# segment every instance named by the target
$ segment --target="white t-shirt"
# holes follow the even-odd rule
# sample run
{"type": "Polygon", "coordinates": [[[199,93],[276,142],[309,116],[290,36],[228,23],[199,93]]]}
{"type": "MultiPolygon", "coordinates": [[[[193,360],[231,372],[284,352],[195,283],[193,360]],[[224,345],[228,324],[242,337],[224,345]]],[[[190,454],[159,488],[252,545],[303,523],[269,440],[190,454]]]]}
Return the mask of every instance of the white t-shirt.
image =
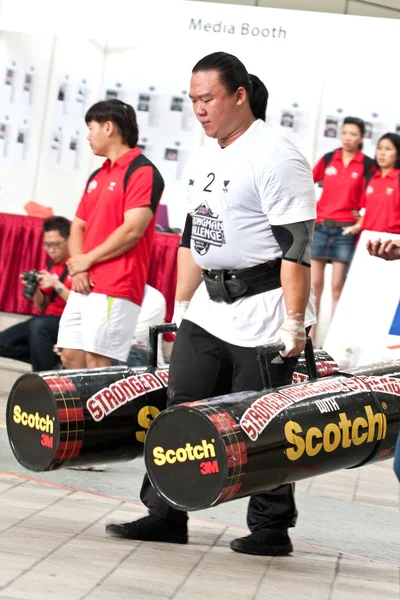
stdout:
{"type": "MultiPolygon", "coordinates": [[[[316,215],[315,193],[311,169],[307,161],[290,141],[279,134],[261,120],[257,120],[234,142],[225,148],[221,148],[216,140],[210,140],[195,153],[187,166],[188,188],[188,210],[193,216],[191,247],[193,258],[198,265],[207,269],[238,269],[252,267],[282,256],[282,252],[271,230],[271,225],[287,224],[314,219],[316,215]]],[[[245,347],[250,347],[271,342],[276,332],[286,317],[282,288],[237,300],[232,304],[214,302],[210,298],[203,282],[193,297],[185,317],[226,342],[245,347]]],[[[315,323],[314,302],[311,296],[306,315],[306,326],[315,323]]]]}

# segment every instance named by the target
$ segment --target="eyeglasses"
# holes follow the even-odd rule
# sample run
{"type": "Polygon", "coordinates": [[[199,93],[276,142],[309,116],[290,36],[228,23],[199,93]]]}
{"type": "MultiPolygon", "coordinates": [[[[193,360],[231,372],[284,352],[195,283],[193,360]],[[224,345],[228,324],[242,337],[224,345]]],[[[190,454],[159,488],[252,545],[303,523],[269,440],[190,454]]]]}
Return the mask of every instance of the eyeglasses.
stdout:
{"type": "Polygon", "coordinates": [[[65,243],[65,239],[64,241],[51,243],[43,243],[43,248],[47,250],[50,249],[58,249],[61,245],[65,243]]]}

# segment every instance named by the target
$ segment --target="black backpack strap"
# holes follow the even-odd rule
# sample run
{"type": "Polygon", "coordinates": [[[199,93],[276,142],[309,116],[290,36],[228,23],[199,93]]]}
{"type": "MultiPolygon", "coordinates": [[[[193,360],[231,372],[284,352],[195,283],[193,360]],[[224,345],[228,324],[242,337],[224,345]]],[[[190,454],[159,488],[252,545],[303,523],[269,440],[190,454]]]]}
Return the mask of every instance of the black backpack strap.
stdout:
{"type": "Polygon", "coordinates": [[[329,165],[332,160],[333,157],[336,150],[335,150],[328,153],[323,156],[324,164],[325,168],[329,165]]]}
{"type": "MultiPolygon", "coordinates": [[[[334,150],[324,155],[323,157],[324,165],[324,169],[325,167],[325,170],[332,160],[333,157],[336,150],[334,150]]],[[[323,180],[321,180],[318,182],[318,186],[321,188],[323,188],[323,180]]]]}
{"type": "MultiPolygon", "coordinates": [[[[63,272],[59,278],[59,283],[63,283],[68,274],[68,266],[66,265],[65,264],[63,272]]],[[[50,298],[49,303],[54,301],[57,296],[57,293],[54,289],[53,291],[50,298]]],[[[54,266],[54,262],[53,260],[48,263],[48,269],[50,272],[50,269],[54,266]]]]}
{"type": "Polygon", "coordinates": [[[62,284],[66,278],[68,274],[68,268],[66,264],[64,267],[64,269],[59,279],[59,280],[62,284]]]}
{"type": "Polygon", "coordinates": [[[123,180],[124,192],[126,192],[127,185],[130,178],[133,173],[140,168],[146,166],[150,166],[153,170],[153,181],[151,197],[151,208],[154,214],[155,213],[165,186],[163,178],[155,165],[141,153],[139,156],[132,160],[128,167],[123,180]]]}
{"type": "Polygon", "coordinates": [[[364,171],[365,183],[365,187],[366,189],[369,183],[369,182],[373,176],[376,171],[375,168],[375,161],[371,158],[368,156],[364,155],[363,161],[364,171]]]}

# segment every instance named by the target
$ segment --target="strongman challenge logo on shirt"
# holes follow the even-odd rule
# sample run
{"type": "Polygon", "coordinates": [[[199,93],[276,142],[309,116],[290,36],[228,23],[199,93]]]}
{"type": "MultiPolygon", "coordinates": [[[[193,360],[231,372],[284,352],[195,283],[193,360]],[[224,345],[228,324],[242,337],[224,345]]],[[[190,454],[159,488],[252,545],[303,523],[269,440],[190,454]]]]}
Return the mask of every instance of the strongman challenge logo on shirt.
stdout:
{"type": "Polygon", "coordinates": [[[194,242],[194,247],[198,254],[205,255],[211,246],[221,247],[225,242],[223,222],[217,218],[219,216],[213,213],[205,201],[203,201],[201,205],[196,208],[193,213],[192,228],[192,232],[191,236],[194,242]]]}

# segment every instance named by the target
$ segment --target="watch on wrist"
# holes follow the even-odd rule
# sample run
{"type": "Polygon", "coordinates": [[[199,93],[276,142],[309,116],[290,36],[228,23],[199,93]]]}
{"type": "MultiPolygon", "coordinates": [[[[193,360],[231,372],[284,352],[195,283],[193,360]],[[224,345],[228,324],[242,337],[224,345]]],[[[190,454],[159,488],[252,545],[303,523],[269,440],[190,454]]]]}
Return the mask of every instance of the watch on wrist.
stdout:
{"type": "Polygon", "coordinates": [[[59,294],[63,291],[64,287],[65,286],[61,283],[60,283],[54,288],[57,293],[59,294]]]}

